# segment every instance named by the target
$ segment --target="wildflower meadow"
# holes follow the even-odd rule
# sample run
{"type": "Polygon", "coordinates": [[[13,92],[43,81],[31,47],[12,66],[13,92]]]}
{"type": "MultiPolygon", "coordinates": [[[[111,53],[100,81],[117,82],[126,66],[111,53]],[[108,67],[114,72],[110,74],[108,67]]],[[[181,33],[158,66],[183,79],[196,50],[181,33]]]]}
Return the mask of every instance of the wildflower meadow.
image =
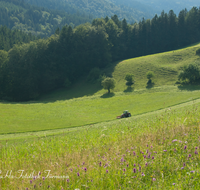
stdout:
{"type": "Polygon", "coordinates": [[[199,189],[200,168],[199,164],[200,158],[200,138],[199,134],[200,128],[199,124],[200,112],[198,102],[191,105],[180,108],[168,108],[157,113],[147,114],[137,117],[99,124],[86,126],[74,131],[63,132],[62,134],[45,137],[39,137],[22,142],[1,142],[0,151],[0,165],[1,169],[0,178],[0,190],[31,189],[56,189],[60,190],[65,189],[162,189],[199,189]]]}

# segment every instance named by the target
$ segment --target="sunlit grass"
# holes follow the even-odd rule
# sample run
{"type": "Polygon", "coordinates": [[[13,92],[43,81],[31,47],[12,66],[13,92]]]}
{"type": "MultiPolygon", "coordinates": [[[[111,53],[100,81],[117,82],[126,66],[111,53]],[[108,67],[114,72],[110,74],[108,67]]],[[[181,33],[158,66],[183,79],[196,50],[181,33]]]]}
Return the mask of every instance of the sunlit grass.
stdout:
{"type": "Polygon", "coordinates": [[[129,119],[121,120],[116,124],[93,125],[68,133],[53,137],[39,138],[32,141],[17,145],[8,142],[7,145],[1,145],[1,159],[0,166],[2,171],[2,175],[5,176],[7,171],[12,171],[12,175],[19,178],[12,178],[8,176],[1,179],[1,189],[24,189],[26,188],[33,189],[35,184],[36,189],[53,189],[117,189],[148,189],[153,188],[174,189],[198,189],[199,185],[199,147],[199,121],[200,115],[199,104],[195,104],[189,106],[177,109],[168,109],[164,113],[141,117],[134,120],[129,119]],[[50,176],[65,176],[66,178],[62,179],[50,178],[47,170],[50,170],[50,176]],[[26,173],[31,178],[25,178],[26,173]],[[18,170],[24,170],[23,174],[18,170]],[[38,178],[33,177],[38,175],[38,178]]]}
{"type": "Polygon", "coordinates": [[[117,115],[119,115],[125,110],[129,110],[133,116],[136,115],[153,111],[185,102],[191,101],[194,99],[200,98],[199,90],[189,91],[182,91],[174,87],[163,87],[146,90],[141,90],[129,93],[115,93],[115,94],[99,96],[99,95],[74,99],[69,100],[45,103],[44,102],[26,103],[18,103],[14,104],[10,103],[0,103],[0,110],[1,117],[0,128],[0,134],[24,132],[39,131],[53,129],[61,129],[74,127],[101,122],[115,120],[117,115]]]}

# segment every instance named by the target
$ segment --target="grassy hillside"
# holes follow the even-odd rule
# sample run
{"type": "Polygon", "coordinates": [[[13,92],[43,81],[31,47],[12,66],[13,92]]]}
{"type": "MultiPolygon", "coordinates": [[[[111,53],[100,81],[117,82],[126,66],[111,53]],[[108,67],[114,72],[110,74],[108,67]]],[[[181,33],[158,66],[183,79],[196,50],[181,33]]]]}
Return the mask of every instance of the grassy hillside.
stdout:
{"type": "Polygon", "coordinates": [[[12,190],[19,189],[101,189],[199,189],[199,163],[200,159],[199,154],[199,116],[200,112],[199,107],[200,103],[194,103],[181,108],[169,109],[159,113],[147,114],[141,117],[134,117],[114,122],[105,123],[86,127],[72,131],[65,132],[58,136],[39,138],[26,142],[13,144],[7,141],[6,145],[0,145],[1,173],[2,177],[0,185],[1,189],[8,189],[12,190]]]}
{"type": "MultiPolygon", "coordinates": [[[[178,72],[182,69],[184,65],[191,63],[195,63],[200,65],[200,56],[196,54],[196,50],[200,48],[200,44],[196,44],[186,48],[157,54],[149,55],[141,57],[120,61],[108,66],[106,69],[102,70],[102,73],[104,73],[108,76],[112,76],[116,81],[116,86],[113,92],[134,92],[134,90],[147,89],[147,81],[146,74],[148,71],[152,71],[156,74],[153,80],[154,84],[154,87],[157,87],[165,85],[175,85],[177,80],[178,72]],[[135,84],[128,88],[125,80],[126,73],[134,74],[134,78],[135,84]]],[[[61,89],[45,96],[40,99],[43,101],[49,101],[64,100],[78,97],[96,95],[101,95],[107,92],[103,89],[99,83],[93,84],[87,83],[86,79],[82,79],[68,90],[61,89]]],[[[178,89],[190,89],[190,86],[183,86],[178,89]]],[[[195,88],[198,89],[198,87],[195,88]]]]}
{"type": "Polygon", "coordinates": [[[48,95],[35,102],[17,103],[0,102],[0,157],[1,176],[0,190],[29,189],[112,189],[199,189],[200,166],[199,142],[200,130],[199,124],[200,120],[200,93],[199,86],[186,86],[178,87],[174,85],[179,70],[186,64],[199,61],[199,57],[194,54],[199,45],[180,50],[137,58],[123,61],[109,67],[104,72],[113,76],[118,82],[115,92],[109,95],[96,84],[88,84],[83,80],[68,91],[61,90],[48,95]],[[146,88],[146,79],[142,77],[148,69],[154,71],[156,75],[154,81],[156,85],[152,88],[146,88]],[[124,76],[127,71],[135,74],[135,89],[126,89],[124,76]],[[114,118],[125,109],[129,109],[134,117],[118,120],[114,118]],[[79,127],[74,127],[97,122],[101,123],[79,127]],[[54,129],[51,131],[41,131],[41,130],[54,129]],[[34,132],[25,133],[28,131],[38,131],[34,132]],[[151,63],[151,67],[146,63],[151,63]],[[26,132],[21,134],[16,132],[26,132]]]}
{"type": "Polygon", "coordinates": [[[196,45],[185,49],[164,53],[126,60],[118,63],[114,66],[113,65],[106,69],[105,72],[113,75],[117,82],[116,89],[110,95],[104,90],[99,88],[99,84],[89,84],[82,81],[73,87],[69,91],[61,90],[43,97],[39,100],[34,102],[18,103],[1,103],[0,106],[1,121],[0,126],[0,134],[34,131],[39,131],[53,129],[69,128],[89,124],[106,121],[115,120],[116,116],[121,114],[123,110],[129,110],[134,115],[140,114],[153,111],[185,102],[200,98],[199,86],[184,86],[178,87],[174,85],[177,79],[177,73],[184,65],[199,60],[199,56],[194,55],[199,45],[196,45]],[[154,71],[156,76],[154,80],[155,86],[152,88],[146,88],[146,84],[147,80],[145,75],[148,70],[154,71]],[[124,78],[127,71],[135,74],[135,84],[131,87],[126,87],[124,78]]]}

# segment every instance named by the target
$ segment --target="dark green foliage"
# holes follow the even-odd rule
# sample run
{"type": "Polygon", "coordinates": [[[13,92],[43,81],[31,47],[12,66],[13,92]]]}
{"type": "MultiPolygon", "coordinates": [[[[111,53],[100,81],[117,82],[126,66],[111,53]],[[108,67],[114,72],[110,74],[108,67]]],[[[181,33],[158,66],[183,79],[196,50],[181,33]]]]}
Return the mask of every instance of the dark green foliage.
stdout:
{"type": "Polygon", "coordinates": [[[138,2],[131,3],[131,6],[123,1],[122,5],[118,3],[117,0],[87,0],[88,1],[82,0],[64,0],[60,1],[56,0],[25,0],[26,2],[39,6],[45,7],[49,9],[63,10],[66,12],[73,14],[77,13],[81,14],[85,16],[89,16],[89,18],[100,18],[117,14],[120,20],[126,18],[129,23],[133,23],[140,20],[144,17],[146,18],[150,18],[154,15],[155,11],[151,10],[151,12],[149,6],[147,12],[145,8],[142,8],[146,6],[144,5],[138,5],[138,2]]]}
{"type": "MultiPolygon", "coordinates": [[[[82,76],[87,76],[93,67],[101,69],[105,67],[111,62],[133,57],[170,50],[196,42],[200,41],[200,27],[196,27],[196,24],[200,23],[200,9],[193,8],[188,12],[184,9],[178,17],[171,11],[167,14],[162,12],[160,16],[156,16],[151,20],[143,20],[137,24],[131,25],[127,23],[126,18],[121,22],[115,14],[110,20],[108,17],[99,19],[94,19],[92,24],[88,23],[80,25],[74,28],[70,25],[66,25],[60,29],[56,26],[55,31],[56,34],[47,39],[37,40],[28,44],[18,45],[9,50],[8,55],[4,56],[0,69],[0,79],[1,97],[12,100],[19,101],[33,99],[44,93],[63,87],[70,83],[72,84],[82,76]],[[188,28],[188,24],[192,29],[188,28]]],[[[5,41],[4,36],[9,36],[8,38],[12,43],[6,43],[3,48],[7,50],[15,43],[12,36],[2,33],[0,40],[5,41]]],[[[188,80],[191,82],[197,81],[198,77],[192,78],[187,75],[183,80],[188,80]]],[[[36,10],[35,14],[41,15],[36,10]]],[[[29,33],[28,37],[32,36],[29,33]]],[[[107,90],[110,91],[110,86],[107,90]]],[[[21,39],[18,41],[21,43],[21,39]]],[[[6,52],[0,52],[3,54],[6,52]]]]}
{"type": "Polygon", "coordinates": [[[114,79],[109,77],[108,77],[104,79],[101,83],[104,89],[108,90],[108,93],[110,93],[110,90],[115,88],[115,83],[116,83],[114,79]]]}
{"type": "Polygon", "coordinates": [[[152,83],[152,79],[154,76],[154,72],[150,71],[149,70],[146,74],[148,80],[147,85],[151,84],[152,83]]]}
{"type": "Polygon", "coordinates": [[[196,55],[200,55],[200,49],[199,49],[197,50],[196,51],[196,55]]]}
{"type": "Polygon", "coordinates": [[[128,82],[125,84],[129,85],[132,85],[133,83],[133,79],[134,75],[129,73],[127,73],[125,77],[125,80],[128,82]]]}
{"type": "Polygon", "coordinates": [[[62,28],[63,26],[67,24],[69,25],[76,26],[86,22],[90,22],[93,20],[87,15],[85,15],[76,13],[72,14],[62,11],[55,10],[51,10],[44,8],[38,7],[28,4],[21,0],[0,0],[0,25],[6,25],[8,28],[13,29],[18,29],[23,31],[27,33],[31,32],[32,34],[41,36],[42,37],[46,37],[51,35],[55,33],[55,31],[57,35],[59,31],[58,28],[62,28]]]}
{"type": "Polygon", "coordinates": [[[180,72],[178,76],[178,80],[184,82],[192,83],[196,83],[200,78],[200,71],[199,67],[195,64],[191,64],[193,63],[189,64],[189,65],[184,67],[183,69],[184,70],[180,72]]]}
{"type": "Polygon", "coordinates": [[[15,44],[29,43],[29,42],[37,39],[36,36],[32,35],[31,33],[27,34],[25,32],[19,31],[15,29],[16,30],[11,30],[5,26],[0,26],[0,50],[5,50],[7,51],[11,49],[14,45],[15,44]]]}
{"type": "Polygon", "coordinates": [[[92,69],[89,74],[87,78],[87,81],[91,82],[95,82],[99,79],[101,72],[99,68],[96,67],[92,69]]]}

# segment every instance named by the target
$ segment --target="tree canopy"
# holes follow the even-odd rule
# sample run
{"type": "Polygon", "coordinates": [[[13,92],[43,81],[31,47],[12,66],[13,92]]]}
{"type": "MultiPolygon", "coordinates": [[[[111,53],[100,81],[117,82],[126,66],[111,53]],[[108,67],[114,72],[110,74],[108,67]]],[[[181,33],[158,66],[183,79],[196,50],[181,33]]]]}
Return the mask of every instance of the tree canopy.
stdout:
{"type": "MultiPolygon", "coordinates": [[[[142,20],[141,22],[133,24],[127,24],[126,19],[120,21],[116,14],[110,18],[107,17],[93,20],[91,24],[88,23],[77,26],[74,28],[70,25],[66,25],[59,30],[53,35],[46,39],[40,39],[24,44],[19,43],[10,49],[2,48],[5,50],[10,50],[6,53],[1,51],[3,57],[0,64],[0,98],[16,101],[23,101],[33,99],[44,93],[60,88],[64,87],[68,84],[72,84],[82,76],[88,76],[91,70],[95,68],[102,69],[112,62],[129,58],[150,54],[167,51],[191,44],[200,41],[200,10],[194,7],[189,11],[185,10],[181,11],[178,18],[171,10],[169,14],[162,12],[160,16],[156,16],[151,20],[142,20]]],[[[4,31],[1,39],[5,41],[4,36],[4,31]]],[[[12,39],[11,35],[8,39],[12,39]]]]}

